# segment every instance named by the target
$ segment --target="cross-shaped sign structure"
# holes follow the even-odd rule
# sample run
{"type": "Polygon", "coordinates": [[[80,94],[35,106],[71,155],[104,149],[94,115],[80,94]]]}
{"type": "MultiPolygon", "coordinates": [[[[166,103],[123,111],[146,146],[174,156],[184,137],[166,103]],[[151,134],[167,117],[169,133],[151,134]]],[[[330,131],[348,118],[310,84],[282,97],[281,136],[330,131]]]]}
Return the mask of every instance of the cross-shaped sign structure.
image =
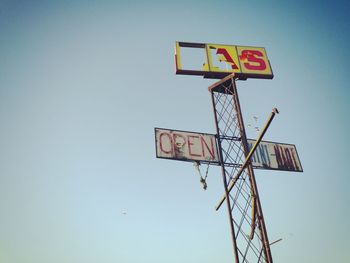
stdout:
{"type": "Polygon", "coordinates": [[[264,135],[278,110],[274,107],[257,139],[247,139],[235,79],[245,80],[249,78],[256,78],[273,79],[273,73],[265,49],[261,47],[254,47],[181,42],[176,42],[175,50],[176,74],[201,75],[207,78],[215,78],[222,79],[209,87],[214,114],[216,133],[212,134],[155,128],[156,156],[160,158],[194,162],[220,166],[224,187],[224,193],[216,207],[217,211],[226,200],[235,262],[239,263],[248,262],[262,262],[273,263],[272,256],[257,186],[254,173],[255,168],[260,169],[279,170],[299,172],[303,171],[295,146],[290,144],[262,141],[264,135]],[[181,50],[185,48],[202,50],[203,54],[203,60],[200,68],[187,68],[183,63],[181,50]]]}

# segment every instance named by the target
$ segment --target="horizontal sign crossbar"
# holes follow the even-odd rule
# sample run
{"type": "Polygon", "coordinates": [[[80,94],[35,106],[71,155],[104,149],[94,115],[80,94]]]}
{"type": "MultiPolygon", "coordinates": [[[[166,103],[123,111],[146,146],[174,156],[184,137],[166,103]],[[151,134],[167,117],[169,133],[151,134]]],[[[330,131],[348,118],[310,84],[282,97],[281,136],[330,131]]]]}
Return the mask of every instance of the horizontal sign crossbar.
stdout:
{"type": "MultiPolygon", "coordinates": [[[[174,130],[158,128],[155,128],[156,154],[157,158],[169,159],[183,161],[206,163],[213,165],[221,165],[218,154],[217,147],[217,136],[213,134],[174,130]]],[[[302,166],[295,145],[290,144],[265,141],[261,141],[251,159],[252,168],[261,169],[299,172],[303,172],[302,166]]],[[[236,167],[240,167],[243,165],[238,163],[224,162],[225,166],[236,167]]],[[[256,141],[252,139],[248,139],[249,148],[253,146],[256,141]]],[[[230,139],[239,140],[239,138],[233,138],[223,138],[226,140],[230,139]]]]}

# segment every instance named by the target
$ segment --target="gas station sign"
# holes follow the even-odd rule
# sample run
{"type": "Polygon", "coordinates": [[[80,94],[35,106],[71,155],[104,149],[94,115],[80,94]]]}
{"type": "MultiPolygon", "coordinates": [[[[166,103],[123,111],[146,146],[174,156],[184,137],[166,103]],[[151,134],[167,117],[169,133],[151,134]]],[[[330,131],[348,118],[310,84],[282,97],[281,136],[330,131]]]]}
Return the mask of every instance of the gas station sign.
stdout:
{"type": "MultiPolygon", "coordinates": [[[[206,78],[216,78],[220,79],[233,72],[238,79],[256,78],[273,79],[273,73],[266,52],[265,48],[261,47],[240,46],[234,45],[208,44],[200,43],[176,42],[175,52],[176,68],[176,74],[193,75],[202,75],[206,78]],[[202,59],[201,66],[189,68],[186,67],[183,62],[182,49],[202,49],[203,53],[202,59]]],[[[188,55],[188,53],[183,52],[188,55]]]]}

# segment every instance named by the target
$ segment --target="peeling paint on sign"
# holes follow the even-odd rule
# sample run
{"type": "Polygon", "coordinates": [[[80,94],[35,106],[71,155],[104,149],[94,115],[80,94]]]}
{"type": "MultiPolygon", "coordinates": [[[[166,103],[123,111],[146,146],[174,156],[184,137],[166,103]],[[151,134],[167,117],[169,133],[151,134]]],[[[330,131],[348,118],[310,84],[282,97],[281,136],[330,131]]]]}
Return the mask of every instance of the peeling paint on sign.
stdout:
{"type": "MultiPolygon", "coordinates": [[[[251,160],[252,164],[255,168],[269,169],[278,170],[289,171],[302,172],[303,170],[301,164],[295,145],[289,144],[279,143],[273,142],[261,141],[256,150],[251,160]]],[[[248,139],[249,148],[252,148],[255,142],[255,140],[248,139]]]]}
{"type": "Polygon", "coordinates": [[[156,143],[156,152],[158,158],[163,158],[180,160],[195,161],[201,161],[218,162],[219,160],[216,144],[215,135],[200,133],[172,130],[155,128],[156,143]]]}

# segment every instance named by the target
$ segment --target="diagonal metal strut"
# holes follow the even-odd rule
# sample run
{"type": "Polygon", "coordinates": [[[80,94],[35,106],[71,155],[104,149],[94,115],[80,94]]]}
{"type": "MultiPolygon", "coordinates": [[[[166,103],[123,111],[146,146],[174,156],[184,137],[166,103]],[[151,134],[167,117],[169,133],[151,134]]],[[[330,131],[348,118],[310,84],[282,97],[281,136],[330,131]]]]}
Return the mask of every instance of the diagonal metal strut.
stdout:
{"type": "MultiPolygon", "coordinates": [[[[273,109],[264,127],[260,133],[255,143],[251,149],[243,164],[241,168],[237,173],[236,175],[231,181],[228,187],[228,192],[230,192],[241,175],[242,173],[246,168],[249,163],[251,158],[254,153],[271,123],[276,113],[278,114],[279,113],[277,109],[278,108],[273,108],[273,109]]],[[[226,194],[224,194],[220,200],[216,207],[216,211],[217,210],[219,209],[226,198],[226,194]]]]}

